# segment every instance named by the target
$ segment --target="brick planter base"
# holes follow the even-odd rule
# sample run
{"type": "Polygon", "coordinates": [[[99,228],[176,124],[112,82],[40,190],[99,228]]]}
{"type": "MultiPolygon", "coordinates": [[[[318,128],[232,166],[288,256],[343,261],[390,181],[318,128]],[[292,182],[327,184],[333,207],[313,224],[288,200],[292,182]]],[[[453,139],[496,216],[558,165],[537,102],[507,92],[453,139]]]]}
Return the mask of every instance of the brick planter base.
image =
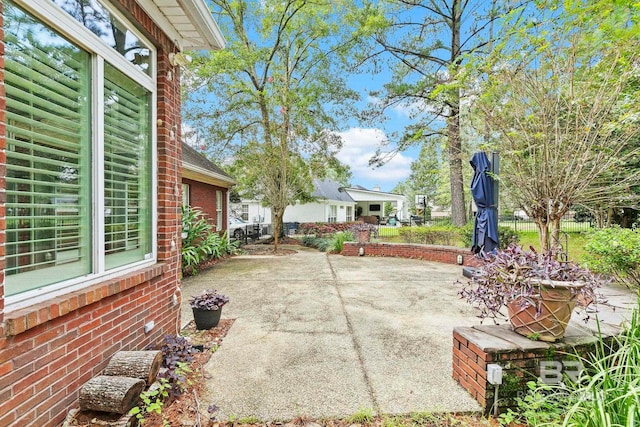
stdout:
{"type": "MultiPolygon", "coordinates": [[[[552,381],[556,374],[576,372],[576,355],[584,357],[593,352],[598,341],[598,332],[587,328],[581,324],[572,322],[568,325],[563,342],[549,343],[530,340],[510,330],[510,325],[482,325],[471,327],[456,327],[453,332],[453,378],[473,396],[484,409],[485,413],[492,412],[496,387],[487,381],[487,364],[497,364],[503,369],[502,382],[498,390],[498,405],[501,412],[509,408],[515,408],[515,398],[524,396],[527,389],[526,382],[539,379],[541,362],[545,363],[545,376],[552,381]]],[[[612,342],[612,337],[619,333],[620,329],[614,326],[601,324],[601,330],[606,342],[612,342]]]]}

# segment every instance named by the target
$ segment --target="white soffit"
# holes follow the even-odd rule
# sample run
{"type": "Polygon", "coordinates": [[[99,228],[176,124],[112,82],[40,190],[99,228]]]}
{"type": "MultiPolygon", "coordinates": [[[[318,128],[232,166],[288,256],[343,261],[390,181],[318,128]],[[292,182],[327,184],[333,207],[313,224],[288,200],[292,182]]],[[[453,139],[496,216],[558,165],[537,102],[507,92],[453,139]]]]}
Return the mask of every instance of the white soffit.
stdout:
{"type": "Polygon", "coordinates": [[[220,30],[204,0],[137,0],[140,5],[169,37],[173,38],[180,50],[215,50],[224,48],[226,42],[220,30]]]}

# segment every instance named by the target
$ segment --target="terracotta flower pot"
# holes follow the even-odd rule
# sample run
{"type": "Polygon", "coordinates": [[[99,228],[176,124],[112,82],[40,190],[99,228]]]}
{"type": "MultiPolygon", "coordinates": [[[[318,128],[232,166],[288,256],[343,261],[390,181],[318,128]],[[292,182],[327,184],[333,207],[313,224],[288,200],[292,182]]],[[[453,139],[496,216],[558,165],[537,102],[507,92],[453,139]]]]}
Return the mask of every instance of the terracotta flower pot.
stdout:
{"type": "Polygon", "coordinates": [[[572,313],[578,299],[578,290],[584,286],[580,283],[551,281],[541,281],[538,288],[540,293],[527,298],[532,304],[523,304],[521,298],[507,304],[508,314],[513,330],[518,334],[529,337],[534,337],[539,340],[547,342],[555,342],[563,337],[572,313]]]}
{"type": "Polygon", "coordinates": [[[371,235],[371,231],[369,230],[365,230],[361,231],[358,231],[357,235],[358,241],[358,243],[366,243],[370,242],[371,235]]]}

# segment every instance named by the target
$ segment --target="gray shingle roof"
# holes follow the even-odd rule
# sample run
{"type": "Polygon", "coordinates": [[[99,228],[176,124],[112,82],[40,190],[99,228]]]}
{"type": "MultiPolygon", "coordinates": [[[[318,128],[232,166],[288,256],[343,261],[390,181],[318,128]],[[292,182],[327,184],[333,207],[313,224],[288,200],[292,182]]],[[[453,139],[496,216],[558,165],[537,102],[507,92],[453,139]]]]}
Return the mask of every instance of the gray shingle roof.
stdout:
{"type": "Polygon", "coordinates": [[[339,188],[345,188],[335,181],[314,179],[314,189],[313,196],[322,199],[332,200],[346,202],[355,202],[348,193],[344,191],[340,191],[339,188]]]}
{"type": "Polygon", "coordinates": [[[183,165],[186,164],[211,172],[215,174],[220,175],[227,177],[232,180],[234,179],[215,164],[207,159],[206,157],[187,144],[183,142],[182,145],[182,159],[183,165]]]}

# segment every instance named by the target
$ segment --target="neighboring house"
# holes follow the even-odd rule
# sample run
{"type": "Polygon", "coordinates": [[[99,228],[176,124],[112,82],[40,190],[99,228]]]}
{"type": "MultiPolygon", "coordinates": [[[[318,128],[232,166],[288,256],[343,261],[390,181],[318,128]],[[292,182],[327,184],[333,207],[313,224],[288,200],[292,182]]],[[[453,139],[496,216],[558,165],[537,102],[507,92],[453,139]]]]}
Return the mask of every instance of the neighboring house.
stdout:
{"type": "Polygon", "coordinates": [[[451,207],[449,206],[445,207],[437,205],[434,204],[429,202],[430,210],[430,214],[431,218],[450,218],[451,216],[451,207]]]}
{"type": "Polygon", "coordinates": [[[312,195],[317,201],[303,204],[297,204],[287,207],[283,219],[284,223],[303,222],[349,222],[355,220],[355,202],[336,181],[314,179],[314,190],[312,195]]]}
{"type": "Polygon", "coordinates": [[[199,207],[219,233],[227,229],[228,219],[228,196],[229,188],[237,183],[230,176],[200,153],[184,142],[182,148],[182,194],[183,206],[199,207]]]}
{"type": "MultiPolygon", "coordinates": [[[[339,184],[335,181],[314,179],[314,190],[312,194],[317,200],[309,203],[291,205],[286,208],[283,220],[284,223],[305,222],[349,222],[355,220],[355,203],[339,184]]],[[[245,220],[250,222],[270,224],[272,220],[270,207],[263,207],[260,201],[252,200],[244,200],[240,203],[232,205],[232,211],[245,220]]]]}
{"type": "MultiPolygon", "coordinates": [[[[348,222],[357,220],[358,215],[384,217],[384,205],[388,202],[393,206],[399,220],[408,218],[407,201],[405,196],[399,194],[380,192],[379,189],[371,191],[359,186],[355,187],[342,187],[338,183],[327,180],[314,180],[314,189],[313,196],[317,198],[316,202],[289,206],[285,211],[283,222],[287,223],[300,222],[348,222]]],[[[271,222],[271,210],[262,206],[260,202],[247,200],[233,206],[232,210],[239,213],[246,220],[256,222],[271,222]]]]}
{"type": "Polygon", "coordinates": [[[386,203],[390,203],[398,220],[409,219],[408,208],[408,202],[406,196],[400,194],[384,192],[380,191],[379,187],[374,187],[373,191],[360,186],[354,187],[349,187],[344,189],[356,203],[356,211],[365,216],[377,216],[379,219],[384,217],[384,207],[386,203]]]}
{"type": "Polygon", "coordinates": [[[225,42],[204,0],[5,0],[0,3],[2,54],[0,58],[0,254],[0,396],[0,426],[26,426],[49,427],[60,425],[71,407],[77,404],[79,387],[102,370],[114,353],[120,350],[141,350],[161,343],[163,335],[177,332],[180,307],[180,171],[181,167],[180,68],[182,49],[221,49],[225,42]]]}

